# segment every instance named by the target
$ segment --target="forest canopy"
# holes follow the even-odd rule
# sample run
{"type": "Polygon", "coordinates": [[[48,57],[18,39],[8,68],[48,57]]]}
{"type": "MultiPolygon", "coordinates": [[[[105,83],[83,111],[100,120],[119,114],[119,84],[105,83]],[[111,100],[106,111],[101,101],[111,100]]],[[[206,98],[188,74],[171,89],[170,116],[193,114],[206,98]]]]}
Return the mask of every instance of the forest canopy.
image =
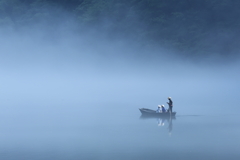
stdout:
{"type": "Polygon", "coordinates": [[[240,0],[0,0],[0,24],[1,28],[10,28],[14,30],[19,30],[23,28],[41,25],[48,25],[52,30],[62,23],[69,23],[74,20],[76,34],[80,34],[81,31],[92,30],[102,33],[112,39],[116,39],[121,38],[130,39],[140,44],[148,46],[159,46],[174,49],[182,53],[193,54],[206,54],[217,53],[223,55],[234,55],[239,53],[240,49],[240,15],[240,0]]]}

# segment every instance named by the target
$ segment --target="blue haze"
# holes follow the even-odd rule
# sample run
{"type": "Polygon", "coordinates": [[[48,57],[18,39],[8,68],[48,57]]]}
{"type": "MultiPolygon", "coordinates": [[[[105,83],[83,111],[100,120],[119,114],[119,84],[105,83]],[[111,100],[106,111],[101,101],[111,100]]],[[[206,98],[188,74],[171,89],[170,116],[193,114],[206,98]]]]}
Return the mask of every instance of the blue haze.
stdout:
{"type": "Polygon", "coordinates": [[[138,160],[143,159],[227,159],[236,160],[240,158],[238,150],[240,143],[238,136],[240,132],[239,103],[239,91],[240,87],[239,62],[237,58],[233,62],[226,61],[220,57],[209,57],[200,60],[196,63],[186,58],[177,56],[174,52],[161,49],[147,50],[141,50],[123,40],[119,41],[110,41],[98,36],[86,39],[87,35],[83,34],[83,38],[78,38],[73,35],[54,37],[49,37],[47,33],[41,31],[29,33],[1,32],[0,63],[0,109],[0,155],[1,159],[10,160],[16,159],[21,160],[30,159],[34,160],[59,159],[134,159],[138,160]],[[158,124],[162,120],[157,118],[142,119],[138,108],[147,108],[156,109],[158,104],[166,104],[168,95],[172,97],[174,104],[173,110],[177,112],[176,119],[172,120],[172,132],[169,128],[170,120],[166,119],[163,126],[158,124]]]}

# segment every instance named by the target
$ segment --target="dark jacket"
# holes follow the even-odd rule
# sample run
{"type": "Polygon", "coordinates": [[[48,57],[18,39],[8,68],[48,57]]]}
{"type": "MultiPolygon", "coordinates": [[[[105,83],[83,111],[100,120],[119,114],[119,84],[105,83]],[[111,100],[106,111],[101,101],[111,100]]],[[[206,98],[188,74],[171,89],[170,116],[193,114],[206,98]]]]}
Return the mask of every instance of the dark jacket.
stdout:
{"type": "Polygon", "coordinates": [[[170,98],[168,103],[169,107],[173,107],[173,103],[171,99],[170,98]]]}

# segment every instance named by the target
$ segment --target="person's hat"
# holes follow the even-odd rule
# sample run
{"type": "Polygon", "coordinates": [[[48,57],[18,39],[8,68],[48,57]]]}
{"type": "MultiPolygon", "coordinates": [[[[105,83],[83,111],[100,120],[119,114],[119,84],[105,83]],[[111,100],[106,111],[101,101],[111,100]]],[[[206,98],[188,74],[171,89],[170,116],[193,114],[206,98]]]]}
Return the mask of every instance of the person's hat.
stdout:
{"type": "Polygon", "coordinates": [[[164,105],[161,105],[161,107],[164,107],[164,105]]]}
{"type": "Polygon", "coordinates": [[[159,109],[161,106],[162,105],[158,105],[159,109]]]}
{"type": "Polygon", "coordinates": [[[168,99],[171,99],[171,97],[168,97],[168,99]]]}

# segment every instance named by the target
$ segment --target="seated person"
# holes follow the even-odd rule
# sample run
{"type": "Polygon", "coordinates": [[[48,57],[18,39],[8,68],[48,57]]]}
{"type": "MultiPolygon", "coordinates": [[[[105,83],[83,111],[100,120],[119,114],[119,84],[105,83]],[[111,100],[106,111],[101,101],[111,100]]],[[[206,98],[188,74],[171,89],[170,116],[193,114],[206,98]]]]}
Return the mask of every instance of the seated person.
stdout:
{"type": "Polygon", "coordinates": [[[156,113],[161,113],[161,105],[158,105],[158,110],[157,108],[156,113]]]}
{"type": "Polygon", "coordinates": [[[166,110],[164,106],[165,105],[161,105],[161,111],[162,113],[166,112],[166,110]]]}
{"type": "Polygon", "coordinates": [[[165,110],[164,105],[158,105],[158,109],[155,111],[158,113],[162,113],[166,112],[166,108],[165,110]]]}

